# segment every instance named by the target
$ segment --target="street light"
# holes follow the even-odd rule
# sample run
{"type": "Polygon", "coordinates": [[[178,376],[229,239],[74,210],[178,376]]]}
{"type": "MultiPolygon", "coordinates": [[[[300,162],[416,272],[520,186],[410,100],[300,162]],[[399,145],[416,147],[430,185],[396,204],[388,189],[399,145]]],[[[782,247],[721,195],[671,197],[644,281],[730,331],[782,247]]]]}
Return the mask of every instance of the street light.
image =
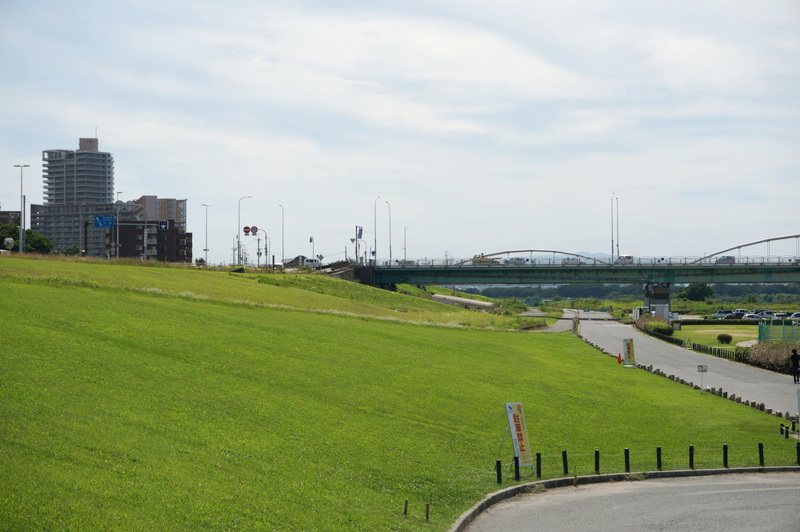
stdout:
{"type": "Polygon", "coordinates": [[[389,202],[385,201],[388,207],[388,211],[389,241],[389,264],[391,267],[392,261],[392,239],[391,216],[391,206],[389,202]]]}
{"type": "Polygon", "coordinates": [[[377,265],[377,217],[376,210],[377,200],[381,198],[378,196],[374,201],[374,245],[373,249],[374,255],[374,264],[377,265]]]}
{"type": "Polygon", "coordinates": [[[282,260],[281,267],[285,269],[285,263],[284,230],[284,207],[281,205],[278,206],[281,208],[281,242],[282,256],[282,260]]]}
{"type": "Polygon", "coordinates": [[[20,225],[19,248],[19,253],[24,253],[25,245],[24,224],[25,226],[24,213],[24,206],[23,183],[23,168],[31,166],[27,164],[22,165],[14,165],[12,166],[20,168],[20,197],[21,201],[20,216],[20,225]]]}
{"type": "Polygon", "coordinates": [[[237,247],[237,265],[241,265],[242,261],[241,250],[241,226],[240,217],[241,199],[252,198],[252,195],[241,197],[238,201],[238,207],[237,230],[237,240],[238,238],[237,247]]]}
{"type": "Polygon", "coordinates": [[[201,205],[205,207],[205,246],[204,250],[205,254],[205,265],[208,266],[208,250],[209,252],[208,245],[208,207],[213,205],[209,203],[204,203],[201,205]]]}

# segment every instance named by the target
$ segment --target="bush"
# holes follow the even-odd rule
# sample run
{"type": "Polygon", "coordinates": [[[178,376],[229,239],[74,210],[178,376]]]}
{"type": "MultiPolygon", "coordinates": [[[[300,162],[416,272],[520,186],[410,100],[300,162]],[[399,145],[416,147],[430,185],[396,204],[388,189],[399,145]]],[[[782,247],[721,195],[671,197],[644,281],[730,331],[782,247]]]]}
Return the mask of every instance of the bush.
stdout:
{"type": "Polygon", "coordinates": [[[752,364],[762,368],[783,373],[790,373],[790,365],[789,358],[792,348],[800,348],[797,344],[777,342],[760,342],[752,347],[750,351],[750,360],[752,364]]]}
{"type": "Polygon", "coordinates": [[[732,340],[732,336],[728,334],[722,333],[724,334],[720,334],[717,336],[717,340],[719,343],[726,344],[730,344],[732,340]]]}
{"type": "Polygon", "coordinates": [[[652,319],[647,323],[645,327],[648,332],[652,333],[656,333],[668,336],[672,336],[674,332],[673,327],[662,321],[656,319],[652,319]]]}

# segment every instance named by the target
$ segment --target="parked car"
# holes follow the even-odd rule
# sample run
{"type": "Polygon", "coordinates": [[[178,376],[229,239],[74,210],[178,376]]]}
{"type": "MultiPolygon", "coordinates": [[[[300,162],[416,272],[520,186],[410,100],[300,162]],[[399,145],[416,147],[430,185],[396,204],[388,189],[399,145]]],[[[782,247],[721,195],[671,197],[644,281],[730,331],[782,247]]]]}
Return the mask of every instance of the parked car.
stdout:
{"type": "Polygon", "coordinates": [[[712,319],[722,319],[726,316],[734,312],[733,310],[727,309],[719,309],[713,316],[712,314],[712,319]]]}
{"type": "Polygon", "coordinates": [[[763,319],[775,319],[775,315],[776,313],[770,310],[765,310],[756,314],[759,316],[763,319]]]}
{"type": "Polygon", "coordinates": [[[749,313],[751,314],[745,314],[742,318],[742,319],[747,320],[761,320],[765,319],[760,315],[758,314],[749,313]]]}
{"type": "Polygon", "coordinates": [[[800,312],[795,312],[788,317],[788,319],[800,319],[800,312]]]}
{"type": "Polygon", "coordinates": [[[743,319],[744,316],[750,312],[744,312],[736,311],[734,312],[729,314],[723,317],[722,319],[743,319]]]}
{"type": "Polygon", "coordinates": [[[737,309],[733,312],[738,313],[742,313],[744,314],[751,313],[751,311],[747,309],[737,309]]]}
{"type": "Polygon", "coordinates": [[[736,260],[734,256],[721,256],[716,259],[715,263],[718,264],[735,264],[736,260]]]}
{"type": "Polygon", "coordinates": [[[782,312],[777,312],[773,314],[773,318],[772,319],[782,320],[787,318],[789,314],[790,313],[782,312]]]}

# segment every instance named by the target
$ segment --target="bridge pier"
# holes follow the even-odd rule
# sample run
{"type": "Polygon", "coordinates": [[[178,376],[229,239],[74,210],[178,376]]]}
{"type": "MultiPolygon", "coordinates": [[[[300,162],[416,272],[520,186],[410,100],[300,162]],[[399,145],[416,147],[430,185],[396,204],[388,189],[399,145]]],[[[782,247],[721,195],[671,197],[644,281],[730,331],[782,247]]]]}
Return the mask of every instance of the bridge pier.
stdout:
{"type": "Polygon", "coordinates": [[[669,321],[669,316],[671,311],[670,300],[670,293],[671,283],[667,282],[662,283],[650,281],[644,284],[644,306],[656,315],[661,317],[669,321]]]}

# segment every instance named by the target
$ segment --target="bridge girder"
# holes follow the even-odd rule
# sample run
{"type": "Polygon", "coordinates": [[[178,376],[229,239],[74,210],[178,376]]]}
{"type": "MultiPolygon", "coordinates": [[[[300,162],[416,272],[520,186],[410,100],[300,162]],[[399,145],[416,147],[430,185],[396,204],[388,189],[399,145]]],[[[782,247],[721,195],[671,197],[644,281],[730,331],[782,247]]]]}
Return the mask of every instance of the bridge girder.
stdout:
{"type": "Polygon", "coordinates": [[[374,285],[410,284],[426,285],[519,284],[620,284],[651,283],[664,284],[689,283],[800,283],[800,264],[670,265],[643,265],[613,266],[605,264],[580,265],[516,266],[489,264],[481,265],[411,266],[360,267],[359,277],[364,282],[374,285]]]}

